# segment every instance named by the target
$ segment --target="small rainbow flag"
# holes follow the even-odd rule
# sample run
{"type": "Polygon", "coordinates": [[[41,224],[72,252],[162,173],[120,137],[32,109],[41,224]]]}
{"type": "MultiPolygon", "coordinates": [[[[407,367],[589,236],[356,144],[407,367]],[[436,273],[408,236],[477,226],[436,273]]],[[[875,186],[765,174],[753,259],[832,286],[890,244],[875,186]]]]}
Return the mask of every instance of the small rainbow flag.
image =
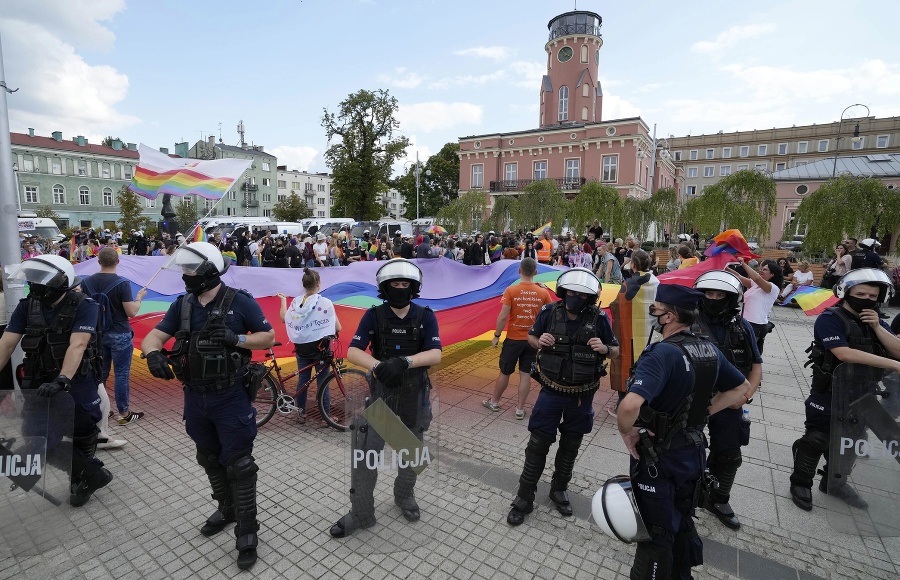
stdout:
{"type": "Polygon", "coordinates": [[[552,225],[552,221],[550,221],[533,231],[532,234],[535,237],[539,237],[545,232],[549,231],[552,225]]]}
{"type": "Polygon", "coordinates": [[[832,290],[811,286],[801,286],[787,297],[779,305],[786,306],[794,303],[802,309],[807,316],[812,316],[817,315],[838,302],[838,298],[834,294],[832,290]]]}
{"type": "Polygon", "coordinates": [[[195,227],[193,239],[193,242],[207,242],[207,236],[203,228],[199,224],[195,227]]]}
{"type": "Polygon", "coordinates": [[[174,157],[167,155],[142,144],[139,146],[140,160],[128,189],[149,199],[155,199],[161,194],[169,194],[177,196],[196,195],[209,199],[221,199],[243,172],[251,166],[251,160],[233,159],[222,159],[207,161],[174,157]]]}
{"type": "Polygon", "coordinates": [[[224,251],[226,252],[222,252],[222,256],[226,261],[230,261],[231,266],[232,265],[236,264],[237,260],[237,257],[235,252],[231,251],[224,251]]]}

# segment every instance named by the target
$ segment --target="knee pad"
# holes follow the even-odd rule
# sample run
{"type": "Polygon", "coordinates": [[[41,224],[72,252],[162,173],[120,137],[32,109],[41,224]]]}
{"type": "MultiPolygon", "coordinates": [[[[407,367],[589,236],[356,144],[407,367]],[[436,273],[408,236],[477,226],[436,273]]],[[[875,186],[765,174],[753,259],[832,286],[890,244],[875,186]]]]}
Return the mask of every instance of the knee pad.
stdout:
{"type": "Polygon", "coordinates": [[[829,439],[828,434],[821,431],[811,431],[807,430],[804,434],[795,444],[797,446],[805,446],[811,451],[822,453],[827,453],[829,446],[829,439]]]}
{"type": "Polygon", "coordinates": [[[252,455],[240,455],[229,460],[227,467],[228,478],[234,480],[241,480],[254,476],[259,470],[252,455]]]}
{"type": "Polygon", "coordinates": [[[671,548],[666,548],[649,541],[647,542],[638,542],[636,551],[634,563],[632,567],[630,576],[631,580],[645,580],[666,579],[670,578],[673,558],[671,548]]]}
{"type": "Polygon", "coordinates": [[[551,434],[537,430],[531,431],[531,432],[531,434],[526,448],[526,452],[542,453],[545,457],[551,446],[555,441],[555,434],[551,434]]]}
{"type": "Polygon", "coordinates": [[[218,454],[211,450],[201,448],[197,447],[196,459],[198,464],[206,469],[219,467],[218,454]]]}
{"type": "Polygon", "coordinates": [[[560,437],[559,447],[560,451],[564,450],[577,452],[579,449],[583,439],[583,434],[563,433],[560,437]]]}
{"type": "Polygon", "coordinates": [[[708,462],[710,470],[718,468],[721,469],[737,469],[742,463],[742,454],[740,448],[732,449],[723,452],[711,453],[708,462]]]}
{"type": "Polygon", "coordinates": [[[92,433],[94,434],[83,436],[77,436],[72,438],[73,451],[80,452],[89,457],[93,457],[96,451],[98,432],[92,433]]]}

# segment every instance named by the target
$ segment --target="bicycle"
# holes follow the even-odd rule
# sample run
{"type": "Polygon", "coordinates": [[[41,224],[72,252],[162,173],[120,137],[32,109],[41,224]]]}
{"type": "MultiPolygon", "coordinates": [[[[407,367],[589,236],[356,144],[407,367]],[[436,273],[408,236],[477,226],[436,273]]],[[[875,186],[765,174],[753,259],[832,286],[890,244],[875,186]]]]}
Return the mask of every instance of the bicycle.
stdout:
{"type": "MultiPolygon", "coordinates": [[[[265,366],[267,370],[262,378],[261,385],[253,404],[257,412],[257,427],[261,427],[273,417],[276,411],[286,415],[299,410],[295,403],[294,396],[287,393],[285,386],[287,382],[302,373],[322,363],[327,365],[320,371],[328,375],[323,385],[317,389],[316,406],[323,420],[331,427],[340,431],[347,431],[350,421],[347,415],[348,409],[361,407],[365,399],[369,394],[369,387],[365,373],[359,370],[346,368],[343,358],[334,358],[334,346],[338,339],[331,336],[327,346],[322,352],[321,359],[288,374],[282,375],[282,367],[278,364],[273,348],[269,348],[266,356],[269,360],[265,362],[252,364],[265,366]],[[327,409],[325,398],[326,392],[330,395],[327,409]]],[[[309,379],[300,389],[301,396],[319,376],[311,373],[309,379]]],[[[273,346],[282,346],[277,341],[273,346]]]]}

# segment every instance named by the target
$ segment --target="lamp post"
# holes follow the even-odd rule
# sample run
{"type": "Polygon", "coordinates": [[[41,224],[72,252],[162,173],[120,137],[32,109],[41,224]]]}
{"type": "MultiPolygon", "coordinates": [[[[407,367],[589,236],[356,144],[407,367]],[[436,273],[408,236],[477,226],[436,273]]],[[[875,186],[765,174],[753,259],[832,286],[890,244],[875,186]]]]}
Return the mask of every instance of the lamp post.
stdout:
{"type": "Polygon", "coordinates": [[[13,163],[13,167],[14,181],[16,189],[16,195],[17,209],[18,215],[21,215],[21,202],[20,187],[18,177],[18,167],[17,163],[13,163]]]}
{"type": "MultiPolygon", "coordinates": [[[[657,151],[660,151],[660,157],[663,159],[669,159],[670,157],[668,140],[665,138],[656,139],[656,124],[654,124],[653,134],[652,138],[650,158],[649,175],[648,191],[651,196],[654,191],[656,162],[657,151]]],[[[644,152],[639,152],[639,157],[643,158],[644,152]]]]}
{"type": "MultiPolygon", "coordinates": [[[[416,162],[408,161],[404,163],[404,167],[411,164],[415,165],[414,173],[416,180],[416,219],[419,219],[420,181],[420,177],[422,173],[422,165],[419,159],[419,155],[417,150],[416,155],[416,162]]],[[[426,176],[430,176],[432,172],[429,170],[425,171],[426,176]]]]}
{"type": "MultiPolygon", "coordinates": [[[[866,108],[866,117],[870,116],[870,110],[866,105],[857,103],[847,107],[842,111],[839,123],[838,133],[836,139],[836,146],[833,166],[832,179],[836,178],[836,168],[838,157],[840,143],[842,124],[845,113],[851,108],[860,106],[866,108]]],[[[851,140],[855,144],[861,140],[859,121],[857,120],[851,140]]]]}

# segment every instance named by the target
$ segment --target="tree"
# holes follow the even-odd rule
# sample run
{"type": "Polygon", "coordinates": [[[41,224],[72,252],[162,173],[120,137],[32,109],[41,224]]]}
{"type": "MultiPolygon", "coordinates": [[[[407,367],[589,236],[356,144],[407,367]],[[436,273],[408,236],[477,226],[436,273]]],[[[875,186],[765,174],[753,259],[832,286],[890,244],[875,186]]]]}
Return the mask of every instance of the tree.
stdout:
{"type": "Polygon", "coordinates": [[[900,198],[881,181],[870,177],[863,178],[844,174],[824,184],[802,201],[795,215],[795,222],[800,229],[808,229],[803,243],[804,249],[814,251],[827,251],[842,240],[845,235],[861,238],[876,237],[877,231],[892,232],[900,225],[900,198]]]}
{"type": "MultiPolygon", "coordinates": [[[[451,142],[445,144],[437,154],[431,156],[422,163],[422,171],[420,175],[419,202],[419,216],[436,216],[440,209],[446,206],[459,196],[459,180],[460,162],[457,153],[459,149],[458,143],[451,142]]],[[[404,200],[405,211],[403,216],[411,220],[416,217],[417,198],[416,194],[415,163],[406,166],[405,173],[394,182],[394,186],[401,194],[404,200]]]]}
{"type": "Polygon", "coordinates": [[[640,199],[633,197],[625,197],[622,203],[622,214],[624,227],[624,231],[642,241],[646,240],[649,236],[649,230],[653,220],[650,199],[640,199]]]}
{"type": "Polygon", "coordinates": [[[569,206],[556,181],[551,179],[537,180],[527,185],[519,196],[516,206],[517,212],[513,217],[513,221],[518,227],[528,230],[533,230],[550,221],[556,225],[557,231],[561,230],[567,217],[569,206]]]}
{"type": "Polygon", "coordinates": [[[290,195],[279,201],[275,204],[272,210],[272,216],[275,220],[285,222],[296,222],[308,217],[312,216],[312,212],[307,205],[305,201],[292,191],[290,195]]]}
{"type": "Polygon", "coordinates": [[[657,225],[657,236],[661,235],[663,230],[667,231],[674,236],[680,222],[682,207],[678,200],[677,191],[673,188],[663,188],[653,193],[650,198],[648,206],[653,220],[657,225]]]}
{"type": "Polygon", "coordinates": [[[604,228],[610,235],[621,234],[625,229],[623,218],[623,201],[617,190],[610,186],[602,184],[596,180],[592,180],[584,185],[571,205],[569,212],[570,224],[585,224],[597,219],[604,228]]]}
{"type": "Polygon", "coordinates": [[[113,142],[117,140],[122,143],[121,139],[117,137],[107,136],[102,140],[101,145],[106,147],[110,147],[110,149],[113,145],[113,142]]]}
{"type": "Polygon", "coordinates": [[[484,225],[485,229],[501,232],[509,230],[514,231],[524,226],[514,221],[521,213],[519,205],[519,200],[513,196],[498,196],[494,199],[494,203],[491,212],[484,225]]]}
{"type": "Polygon", "coordinates": [[[406,137],[393,135],[400,128],[396,116],[399,102],[385,90],[370,91],[360,90],[341,102],[337,113],[329,113],[326,108],[321,122],[329,142],[339,138],[324,154],[327,165],[331,168],[333,179],[334,202],[333,215],[353,216],[357,220],[378,218],[381,209],[377,197],[379,189],[389,182],[392,166],[402,155],[409,143],[406,137]]]}
{"type": "Polygon", "coordinates": [[[746,239],[755,236],[764,239],[769,236],[770,223],[776,212],[776,190],[774,181],[768,174],[755,170],[741,170],[706,188],[702,195],[689,201],[684,208],[684,222],[692,225],[696,231],[703,234],[718,233],[726,229],[738,228],[746,239]]]}
{"type": "Polygon", "coordinates": [[[54,222],[59,223],[60,217],[49,205],[38,206],[35,213],[38,218],[51,218],[54,222]]]}
{"type": "Polygon", "coordinates": [[[192,228],[197,221],[198,213],[197,207],[193,200],[186,197],[182,197],[179,203],[175,204],[176,220],[182,233],[187,234],[192,228]]]}
{"type": "Polygon", "coordinates": [[[438,212],[437,221],[453,232],[472,232],[475,228],[480,228],[487,204],[483,190],[471,190],[461,195],[455,200],[438,212]]]}
{"type": "Polygon", "coordinates": [[[142,201],[144,198],[133,192],[129,189],[127,185],[123,185],[117,195],[117,202],[122,217],[118,221],[119,229],[124,232],[129,232],[133,230],[146,229],[152,223],[150,219],[141,215],[143,210],[142,201]]]}

